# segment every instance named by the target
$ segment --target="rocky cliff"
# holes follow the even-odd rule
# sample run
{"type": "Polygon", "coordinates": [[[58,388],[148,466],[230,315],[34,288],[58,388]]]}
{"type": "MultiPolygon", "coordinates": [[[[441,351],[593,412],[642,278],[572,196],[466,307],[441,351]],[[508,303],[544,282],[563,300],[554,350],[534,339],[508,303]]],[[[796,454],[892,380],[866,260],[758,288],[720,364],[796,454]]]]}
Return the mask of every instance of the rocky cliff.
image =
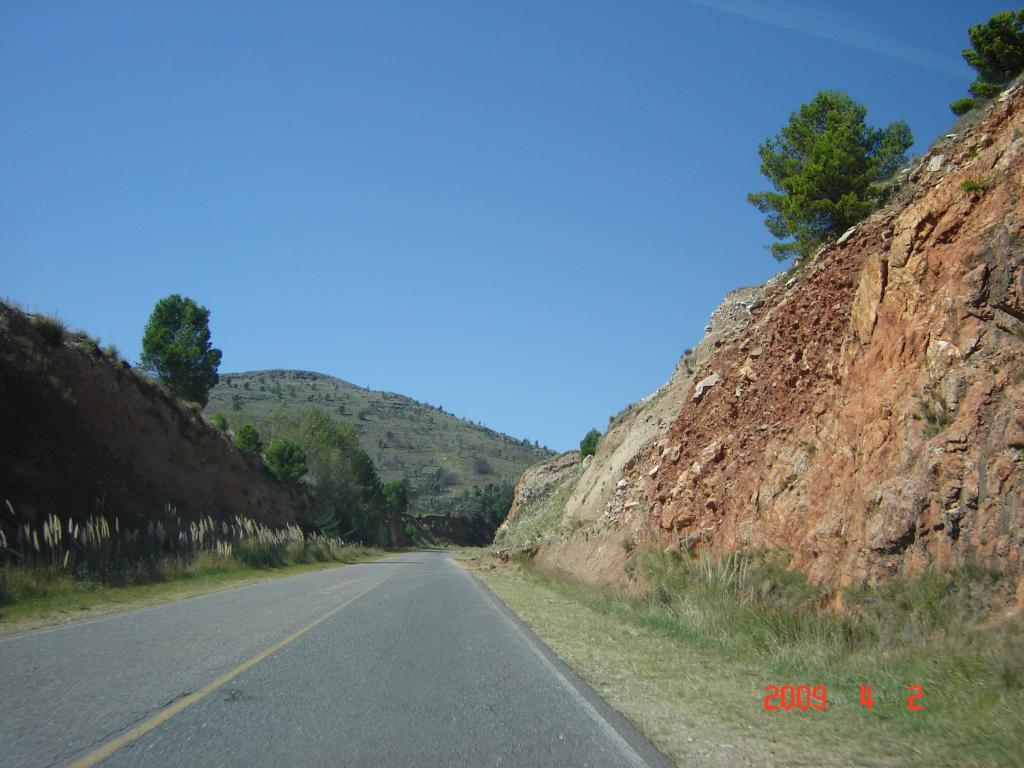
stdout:
{"type": "MultiPolygon", "coordinates": [[[[1018,573],[1024,572],[1024,472],[1024,252],[1021,183],[1024,176],[1024,88],[1003,93],[980,121],[942,139],[902,177],[889,204],[817,254],[801,270],[729,296],[712,318],[700,345],[681,360],[668,384],[615,419],[592,461],[580,471],[561,510],[560,528],[539,534],[539,559],[597,582],[619,579],[628,550],[634,545],[722,551],[764,547],[784,550],[815,582],[834,588],[940,564],[973,562],[1018,573]]],[[[525,475],[516,499],[529,495],[530,475],[525,475]]],[[[518,510],[514,506],[504,537],[515,529],[518,510]]]]}
{"type": "Polygon", "coordinates": [[[198,414],[184,407],[109,351],[101,351],[86,334],[66,332],[53,320],[31,316],[0,303],[0,524],[38,523],[49,513],[78,519],[97,513],[128,522],[151,519],[173,504],[182,517],[242,515],[272,526],[301,520],[312,511],[304,509],[306,502],[274,482],[255,461],[241,455],[226,436],[209,427],[198,414]]]}

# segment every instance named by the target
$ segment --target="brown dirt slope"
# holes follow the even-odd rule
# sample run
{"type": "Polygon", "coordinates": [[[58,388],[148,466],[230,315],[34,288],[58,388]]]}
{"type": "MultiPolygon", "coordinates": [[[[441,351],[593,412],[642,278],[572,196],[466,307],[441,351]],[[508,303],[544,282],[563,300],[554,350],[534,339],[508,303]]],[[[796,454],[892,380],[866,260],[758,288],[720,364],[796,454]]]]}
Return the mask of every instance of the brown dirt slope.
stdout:
{"type": "MultiPolygon", "coordinates": [[[[1024,254],[1021,185],[1024,174],[1024,87],[1004,93],[980,122],[940,141],[906,176],[894,199],[834,245],[822,249],[794,279],[774,278],[730,318],[729,331],[715,340],[689,376],[673,376],[671,420],[661,429],[647,429],[640,449],[619,457],[598,485],[584,473],[572,499],[597,497],[603,502],[564,511],[592,522],[581,535],[553,537],[540,549],[540,558],[592,581],[609,581],[622,571],[623,540],[631,538],[639,545],[720,551],[766,547],[787,550],[814,581],[834,588],[938,564],[975,562],[1016,573],[1024,572],[1024,472],[1024,254]]],[[[611,434],[594,459],[605,464],[625,439],[611,434]]],[[[727,299],[716,315],[736,305],[727,299]]]]}
{"type": "Polygon", "coordinates": [[[206,425],[198,414],[182,406],[115,357],[101,352],[85,334],[61,333],[9,306],[0,303],[0,502],[3,520],[10,522],[11,507],[20,522],[33,522],[50,513],[79,519],[98,512],[127,522],[150,519],[173,504],[182,517],[240,515],[273,525],[302,520],[304,501],[294,497],[265,474],[257,463],[242,457],[226,437],[206,425]]]}

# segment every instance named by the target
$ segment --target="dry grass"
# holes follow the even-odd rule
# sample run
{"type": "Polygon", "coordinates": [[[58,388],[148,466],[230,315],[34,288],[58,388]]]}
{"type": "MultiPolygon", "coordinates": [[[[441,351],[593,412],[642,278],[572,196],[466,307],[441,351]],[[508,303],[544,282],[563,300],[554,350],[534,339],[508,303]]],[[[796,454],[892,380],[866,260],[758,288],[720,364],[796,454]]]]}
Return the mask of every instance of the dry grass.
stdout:
{"type": "Polygon", "coordinates": [[[0,512],[0,624],[59,616],[68,612],[91,610],[106,604],[136,603],[138,599],[180,594],[181,588],[160,589],[163,584],[188,581],[193,585],[184,592],[193,593],[253,579],[266,570],[297,566],[326,567],[374,558],[383,553],[318,533],[305,533],[295,525],[274,529],[247,518],[185,520],[170,506],[163,515],[138,527],[124,526],[119,519],[94,515],[79,521],[50,516],[37,526],[17,522],[9,502],[0,512]]]}
{"type": "Polygon", "coordinates": [[[501,565],[487,555],[471,562],[481,579],[612,704],[640,726],[672,759],[689,766],[776,765],[995,766],[1016,765],[1024,751],[1024,694],[1020,678],[1024,617],[979,627],[1000,579],[985,573],[934,574],[892,585],[883,591],[848,596],[858,607],[858,617],[838,617],[815,607],[815,589],[767,558],[752,554],[688,562],[652,554],[639,567],[651,589],[639,599],[620,592],[593,589],[522,564],[501,565]],[[827,685],[829,707],[824,711],[764,711],[765,685],[827,685]],[[924,685],[924,711],[909,712],[906,701],[910,684],[924,685]],[[859,703],[859,683],[873,683],[875,706],[870,712],[859,703]]]}

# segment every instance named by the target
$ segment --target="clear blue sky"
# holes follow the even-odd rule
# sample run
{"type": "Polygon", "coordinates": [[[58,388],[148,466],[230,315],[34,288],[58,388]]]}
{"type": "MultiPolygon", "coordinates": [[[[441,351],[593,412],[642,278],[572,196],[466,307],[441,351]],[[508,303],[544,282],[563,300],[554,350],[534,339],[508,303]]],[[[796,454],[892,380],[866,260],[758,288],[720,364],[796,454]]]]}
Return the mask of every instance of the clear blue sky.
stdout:
{"type": "Polygon", "coordinates": [[[757,146],[820,89],[842,89],[865,104],[874,125],[905,118],[923,149],[954,122],[947,103],[964,94],[973,74],[960,58],[968,26],[1009,6],[978,0],[819,2],[788,0],[714,0],[658,2],[176,2],[3,2],[0,17],[0,294],[98,335],[133,360],[154,301],[177,291],[211,308],[214,344],[224,350],[222,372],[269,368],[304,368],[417,398],[515,435],[567,450],[591,427],[664,383],[682,350],[698,341],[709,313],[732,287],[761,282],[780,268],[763,248],[771,240],[745,195],[766,186],[758,171],[757,146]]]}

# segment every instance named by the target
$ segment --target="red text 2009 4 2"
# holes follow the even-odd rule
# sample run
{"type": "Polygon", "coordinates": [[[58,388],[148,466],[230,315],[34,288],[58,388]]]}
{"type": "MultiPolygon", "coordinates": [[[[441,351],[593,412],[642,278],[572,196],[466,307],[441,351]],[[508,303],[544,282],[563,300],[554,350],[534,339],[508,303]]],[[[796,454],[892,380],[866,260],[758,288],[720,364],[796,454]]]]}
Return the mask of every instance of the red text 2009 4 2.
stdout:
{"type": "MultiPolygon", "coordinates": [[[[811,686],[807,685],[769,685],[765,687],[764,707],[766,711],[817,710],[825,710],[828,706],[826,685],[811,686]]],[[[919,685],[910,685],[908,689],[907,707],[909,711],[923,711],[923,688],[919,685]]],[[[874,706],[873,692],[870,684],[860,685],[860,704],[871,710],[874,706]]]]}

